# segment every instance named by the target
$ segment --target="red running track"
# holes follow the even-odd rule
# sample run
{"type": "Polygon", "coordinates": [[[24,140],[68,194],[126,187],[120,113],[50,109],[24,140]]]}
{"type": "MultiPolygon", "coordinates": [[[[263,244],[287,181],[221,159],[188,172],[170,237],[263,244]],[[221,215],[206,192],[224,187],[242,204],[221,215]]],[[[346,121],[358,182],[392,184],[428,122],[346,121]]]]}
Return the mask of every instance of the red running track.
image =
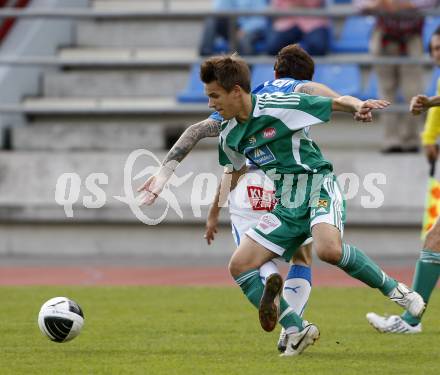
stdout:
{"type": "MultiPolygon", "coordinates": [[[[48,285],[144,285],[217,286],[232,286],[234,283],[225,266],[219,267],[118,267],[114,266],[108,267],[67,267],[63,266],[55,267],[48,267],[29,266],[25,267],[0,267],[0,285],[5,286],[48,285]]],[[[320,266],[313,269],[312,281],[314,286],[363,286],[360,282],[349,277],[336,267],[326,266],[320,266]]],[[[383,267],[388,274],[411,286],[413,267],[407,266],[399,267],[383,267]]],[[[282,268],[285,275],[286,269],[282,268]]]]}

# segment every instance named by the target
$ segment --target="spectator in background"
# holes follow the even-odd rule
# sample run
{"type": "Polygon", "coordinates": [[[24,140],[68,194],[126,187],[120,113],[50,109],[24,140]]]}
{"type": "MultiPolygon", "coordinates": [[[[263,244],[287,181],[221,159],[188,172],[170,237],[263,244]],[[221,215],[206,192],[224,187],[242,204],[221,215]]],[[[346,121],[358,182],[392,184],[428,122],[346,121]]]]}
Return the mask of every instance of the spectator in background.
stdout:
{"type": "MultiPolygon", "coordinates": [[[[257,47],[259,42],[264,43],[268,27],[268,21],[266,17],[255,16],[251,17],[239,17],[237,23],[234,27],[237,33],[237,50],[242,55],[250,55],[258,53],[257,47]]],[[[200,55],[205,56],[211,55],[219,52],[218,48],[216,48],[216,44],[219,38],[223,39],[223,42],[230,42],[229,34],[230,26],[230,19],[226,18],[209,17],[205,22],[202,39],[200,47],[200,55]]],[[[268,0],[214,0],[213,9],[217,11],[225,11],[240,10],[245,11],[266,9],[268,5],[268,0]]]]}
{"type": "MultiPolygon", "coordinates": [[[[275,55],[284,47],[289,44],[298,43],[311,55],[325,55],[329,49],[330,36],[329,21],[327,18],[319,17],[285,17],[274,19],[271,32],[268,39],[268,48],[267,50],[270,55],[275,55]]],[[[325,0],[271,0],[271,7],[275,10],[291,10],[295,8],[325,8],[325,0]]]]}
{"type": "MultiPolygon", "coordinates": [[[[370,52],[375,56],[405,56],[417,58],[423,55],[422,31],[424,20],[422,16],[417,14],[417,10],[435,6],[437,0],[355,0],[357,7],[366,12],[387,12],[386,15],[377,16],[376,28],[370,42],[370,52]],[[395,14],[401,11],[413,11],[405,16],[395,14]]],[[[405,102],[409,102],[412,97],[423,91],[423,71],[420,65],[376,65],[375,69],[378,76],[380,97],[394,103],[398,94],[402,95],[405,102]]],[[[382,153],[419,152],[419,121],[416,121],[407,114],[398,115],[390,113],[384,115],[385,121],[385,135],[382,153]]]]}

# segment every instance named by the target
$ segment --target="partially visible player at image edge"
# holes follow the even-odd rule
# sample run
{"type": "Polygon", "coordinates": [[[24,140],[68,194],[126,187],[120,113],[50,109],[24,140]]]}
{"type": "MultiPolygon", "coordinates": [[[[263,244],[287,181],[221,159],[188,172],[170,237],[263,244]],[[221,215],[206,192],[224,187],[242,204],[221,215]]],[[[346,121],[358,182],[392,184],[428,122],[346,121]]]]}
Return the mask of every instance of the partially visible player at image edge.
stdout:
{"type": "MultiPolygon", "coordinates": [[[[438,281],[440,273],[440,222],[438,219],[427,234],[418,260],[416,264],[412,288],[422,296],[427,305],[431,295],[438,281]]],[[[422,134],[422,141],[427,159],[430,163],[435,163],[438,158],[438,148],[436,142],[440,134],[440,78],[437,83],[437,95],[432,97],[428,97],[424,95],[418,95],[412,98],[410,105],[410,110],[414,115],[418,115],[428,110],[428,115],[426,120],[424,132],[422,134]]],[[[415,316],[406,310],[401,316],[397,315],[385,316],[379,315],[373,312],[367,313],[367,319],[371,325],[380,332],[389,333],[418,333],[422,332],[421,317],[415,316]]],[[[440,26],[434,32],[430,40],[430,54],[436,65],[440,66],[440,26]]]]}

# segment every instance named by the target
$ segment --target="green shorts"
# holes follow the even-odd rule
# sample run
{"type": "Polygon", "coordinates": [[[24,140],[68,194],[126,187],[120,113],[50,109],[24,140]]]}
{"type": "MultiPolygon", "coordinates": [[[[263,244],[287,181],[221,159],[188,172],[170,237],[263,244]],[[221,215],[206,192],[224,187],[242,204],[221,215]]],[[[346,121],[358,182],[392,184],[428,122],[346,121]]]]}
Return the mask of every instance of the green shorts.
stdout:
{"type": "MultiPolygon", "coordinates": [[[[342,192],[333,173],[322,176],[318,183],[313,183],[311,178],[309,178],[303,189],[304,198],[301,203],[296,205],[279,202],[272,212],[262,216],[257,226],[248,230],[245,234],[269,250],[289,261],[294,253],[303,243],[307,238],[311,237],[311,229],[315,224],[322,223],[327,223],[332,225],[339,229],[342,238],[345,220],[345,204],[342,192]]],[[[295,196],[298,189],[298,184],[295,184],[289,192],[289,196],[295,196]]]]}

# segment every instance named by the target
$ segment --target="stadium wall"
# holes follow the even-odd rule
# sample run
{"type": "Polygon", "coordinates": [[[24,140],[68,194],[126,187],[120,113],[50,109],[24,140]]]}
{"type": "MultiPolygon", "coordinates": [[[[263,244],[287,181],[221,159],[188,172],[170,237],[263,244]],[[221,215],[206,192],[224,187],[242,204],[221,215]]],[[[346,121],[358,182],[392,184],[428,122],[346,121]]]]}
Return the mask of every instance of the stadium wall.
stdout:
{"type": "MultiPolygon", "coordinates": [[[[39,56],[54,55],[58,47],[72,42],[74,27],[74,21],[70,20],[24,19],[19,19],[9,33],[0,48],[0,55],[4,57],[6,56],[21,57],[37,55],[39,56]]],[[[42,67],[23,66],[19,67],[10,65],[0,66],[0,102],[3,104],[15,104],[21,102],[24,96],[33,95],[37,95],[40,91],[40,80],[42,71],[42,67]]],[[[87,0],[33,0],[28,6],[28,8],[55,8],[68,6],[71,7],[85,7],[89,4],[87,0]]],[[[0,114],[0,127],[11,126],[22,124],[24,120],[21,115],[14,115],[0,114]]]]}

